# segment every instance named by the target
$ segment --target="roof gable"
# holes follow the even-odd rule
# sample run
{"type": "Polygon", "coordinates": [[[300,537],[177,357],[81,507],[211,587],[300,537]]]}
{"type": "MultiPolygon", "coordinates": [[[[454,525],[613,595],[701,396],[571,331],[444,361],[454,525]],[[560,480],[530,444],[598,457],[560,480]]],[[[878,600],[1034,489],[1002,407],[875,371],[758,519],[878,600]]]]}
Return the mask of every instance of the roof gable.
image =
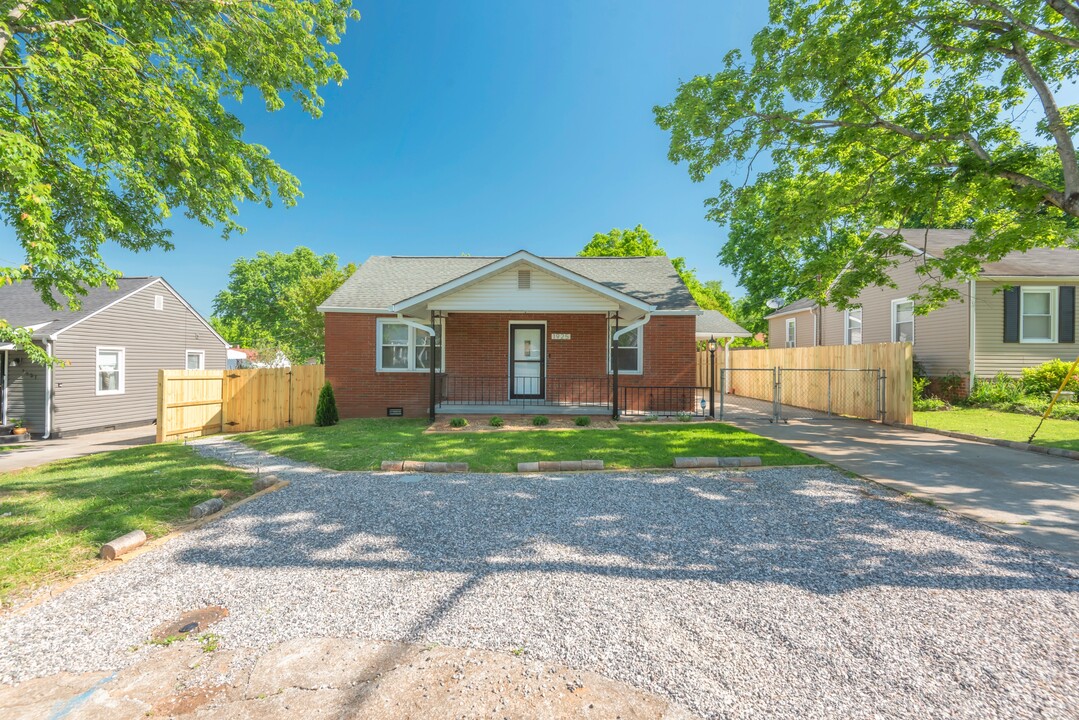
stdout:
{"type": "Polygon", "coordinates": [[[41,298],[37,289],[27,282],[0,287],[0,317],[16,327],[36,327],[35,336],[46,336],[68,327],[104,309],[114,303],[160,280],[158,277],[118,278],[116,291],[105,286],[88,289],[86,296],[80,296],[81,307],[77,310],[71,310],[66,307],[67,297],[58,298],[62,304],[61,309],[51,309],[41,298]]]}

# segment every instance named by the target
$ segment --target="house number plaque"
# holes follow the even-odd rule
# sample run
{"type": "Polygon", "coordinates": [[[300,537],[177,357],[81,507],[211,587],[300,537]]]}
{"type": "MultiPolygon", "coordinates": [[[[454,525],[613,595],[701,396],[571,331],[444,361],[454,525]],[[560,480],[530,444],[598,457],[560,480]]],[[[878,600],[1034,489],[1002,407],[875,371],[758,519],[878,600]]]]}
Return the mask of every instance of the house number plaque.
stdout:
{"type": "Polygon", "coordinates": [[[571,340],[571,334],[569,333],[551,333],[551,340],[571,340]]]}

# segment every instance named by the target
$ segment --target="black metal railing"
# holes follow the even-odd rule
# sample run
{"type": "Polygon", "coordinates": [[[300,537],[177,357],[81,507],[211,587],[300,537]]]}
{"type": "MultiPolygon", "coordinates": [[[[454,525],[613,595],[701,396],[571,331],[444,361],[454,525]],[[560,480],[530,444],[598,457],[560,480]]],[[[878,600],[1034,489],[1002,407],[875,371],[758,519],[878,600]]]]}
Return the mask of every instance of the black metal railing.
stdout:
{"type": "Polygon", "coordinates": [[[619,410],[622,415],[637,416],[673,416],[686,415],[698,417],[710,416],[712,412],[709,399],[709,388],[705,386],[624,386],[619,388],[619,410]]]}
{"type": "Polygon", "coordinates": [[[610,377],[547,377],[467,376],[443,374],[437,377],[436,394],[438,405],[462,405],[585,406],[600,409],[611,409],[612,386],[610,377]]]}

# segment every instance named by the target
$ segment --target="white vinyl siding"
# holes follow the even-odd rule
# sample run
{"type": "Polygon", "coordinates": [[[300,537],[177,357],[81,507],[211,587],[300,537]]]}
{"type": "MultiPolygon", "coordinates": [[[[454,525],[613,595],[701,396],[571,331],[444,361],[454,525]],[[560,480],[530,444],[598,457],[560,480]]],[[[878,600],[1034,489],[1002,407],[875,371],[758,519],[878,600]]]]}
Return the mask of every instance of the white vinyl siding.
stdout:
{"type": "Polygon", "coordinates": [[[892,300],[892,342],[915,342],[915,327],[914,302],[906,298],[892,300]]]}
{"type": "Polygon", "coordinates": [[[845,344],[850,345],[862,344],[862,307],[852,307],[847,310],[845,314],[845,344]]]}
{"type": "Polygon", "coordinates": [[[527,286],[523,288],[519,268],[512,268],[482,279],[457,291],[431,301],[429,307],[434,310],[447,311],[504,312],[604,312],[618,309],[617,303],[612,299],[538,269],[530,269],[527,286]]]}
{"type": "MultiPolygon", "coordinates": [[[[428,372],[430,368],[430,334],[409,325],[388,319],[379,319],[376,324],[377,342],[376,368],[380,372],[428,372]]],[[[440,366],[442,345],[441,338],[436,336],[435,360],[440,366]]]]}
{"type": "MultiPolygon", "coordinates": [[[[619,374],[642,374],[643,368],[643,332],[643,326],[619,336],[618,359],[619,374]]],[[[614,351],[613,335],[615,331],[615,326],[612,322],[609,327],[608,336],[608,372],[613,373],[612,355],[614,351]]]]}
{"type": "Polygon", "coordinates": [[[124,348],[97,347],[96,352],[96,395],[103,395],[124,394],[124,348]]]}
{"type": "Polygon", "coordinates": [[[1057,335],[1058,287],[1022,287],[1020,293],[1020,343],[1055,343],[1057,335]]]}

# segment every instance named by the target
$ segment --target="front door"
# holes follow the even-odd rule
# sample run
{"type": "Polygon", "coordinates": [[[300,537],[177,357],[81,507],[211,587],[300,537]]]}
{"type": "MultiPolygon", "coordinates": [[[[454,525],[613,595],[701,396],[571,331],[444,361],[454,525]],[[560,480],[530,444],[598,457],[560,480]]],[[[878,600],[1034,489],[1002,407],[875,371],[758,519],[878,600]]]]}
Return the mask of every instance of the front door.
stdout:
{"type": "Polygon", "coordinates": [[[510,326],[510,346],[509,350],[510,380],[510,399],[540,399],[544,397],[545,357],[545,325],[534,325],[516,324],[510,326]]]}

